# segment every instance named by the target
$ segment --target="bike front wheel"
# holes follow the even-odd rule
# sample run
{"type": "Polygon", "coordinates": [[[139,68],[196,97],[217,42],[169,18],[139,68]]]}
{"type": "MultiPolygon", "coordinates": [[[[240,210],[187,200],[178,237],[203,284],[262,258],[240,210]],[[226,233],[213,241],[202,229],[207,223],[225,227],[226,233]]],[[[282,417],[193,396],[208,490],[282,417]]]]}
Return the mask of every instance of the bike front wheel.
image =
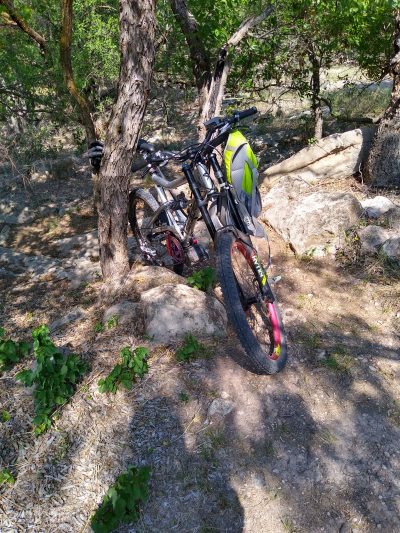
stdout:
{"type": "Polygon", "coordinates": [[[287,357],[286,336],[276,301],[272,303],[266,301],[261,292],[258,283],[254,265],[249,254],[248,248],[232,231],[226,231],[219,235],[216,242],[217,268],[228,319],[248,357],[249,367],[255,372],[261,374],[274,374],[282,370],[286,363],[287,357]]]}
{"type": "Polygon", "coordinates": [[[180,241],[168,230],[163,231],[163,227],[169,223],[165,212],[161,212],[155,220],[154,215],[159,208],[158,202],[150,192],[144,189],[134,189],[129,196],[129,208],[128,217],[131,228],[142,254],[150,263],[160,265],[168,268],[179,274],[183,273],[185,257],[184,251],[180,241]]]}

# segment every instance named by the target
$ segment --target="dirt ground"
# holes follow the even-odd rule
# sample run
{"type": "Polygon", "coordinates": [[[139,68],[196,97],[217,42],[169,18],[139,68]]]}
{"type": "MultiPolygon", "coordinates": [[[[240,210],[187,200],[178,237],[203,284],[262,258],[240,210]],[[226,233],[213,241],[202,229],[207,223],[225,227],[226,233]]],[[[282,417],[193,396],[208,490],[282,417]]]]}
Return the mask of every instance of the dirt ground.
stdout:
{"type": "MultiPolygon", "coordinates": [[[[69,404],[58,412],[53,428],[37,438],[32,433],[33,404],[31,392],[13,378],[30,360],[0,375],[0,411],[9,411],[11,420],[0,424],[0,470],[7,467],[16,479],[15,485],[0,485],[0,532],[79,533],[90,532],[90,520],[110,485],[128,465],[151,466],[150,496],[135,525],[120,526],[119,533],[176,532],[183,533],[240,532],[287,533],[400,531],[400,279],[390,276],[379,262],[340,263],[332,259],[296,258],[287,245],[269,228],[273,261],[272,274],[283,276],[276,289],[288,337],[289,357],[287,367],[276,376],[258,376],[247,370],[245,357],[231,331],[225,340],[207,340],[209,357],[188,363],[177,363],[175,356],[176,345],[158,346],[139,336],[135,324],[94,331],[104,309],[97,304],[101,281],[87,282],[72,290],[69,281],[47,273],[33,280],[29,273],[0,279],[0,323],[14,339],[28,338],[33,327],[61,318],[78,305],[85,315],[52,335],[55,345],[73,350],[89,363],[89,371],[69,404]],[[129,391],[120,391],[115,395],[100,394],[97,383],[116,363],[122,346],[146,346],[150,348],[149,373],[129,391]]],[[[65,213],[48,216],[28,224],[13,227],[7,245],[23,252],[57,256],[56,239],[93,230],[95,221],[90,212],[90,200],[81,199],[65,213]]],[[[176,140],[176,129],[167,127],[172,147],[176,140]]]]}
{"type": "MultiPolygon", "coordinates": [[[[139,523],[118,529],[122,531],[236,532],[400,531],[399,424],[400,284],[375,268],[343,267],[331,260],[297,260],[288,247],[270,230],[274,274],[283,275],[276,288],[288,336],[289,356],[287,367],[277,376],[257,376],[246,370],[245,358],[232,334],[223,342],[209,339],[210,358],[178,365],[174,356],[175,346],[156,346],[134,335],[134,328],[118,327],[101,333],[93,331],[101,310],[96,305],[100,281],[71,290],[66,280],[53,280],[50,274],[34,281],[28,275],[1,282],[1,322],[9,333],[21,338],[42,322],[49,323],[77,305],[84,307],[86,316],[53,336],[57,345],[72,349],[90,363],[91,369],[69,405],[61,411],[53,429],[36,439],[32,434],[33,405],[30,391],[13,379],[21,364],[0,376],[0,409],[10,411],[11,421],[1,424],[1,467],[6,467],[17,477],[14,486],[0,488],[0,531],[69,532],[89,531],[89,521],[104,493],[127,465],[149,465],[152,470],[150,499],[143,507],[139,523]],[[120,349],[126,345],[136,346],[145,344],[151,348],[150,373],[129,392],[118,392],[114,397],[99,393],[96,381],[114,365],[120,349]],[[209,416],[209,408],[216,399],[222,408],[209,416]]],[[[43,254],[48,240],[48,227],[43,220],[32,224],[31,229],[43,254]]],[[[84,207],[75,217],[75,232],[90,229],[84,207]]],[[[29,244],[26,227],[17,242],[29,244]]],[[[72,234],[60,225],[56,235],[72,234]]]]}

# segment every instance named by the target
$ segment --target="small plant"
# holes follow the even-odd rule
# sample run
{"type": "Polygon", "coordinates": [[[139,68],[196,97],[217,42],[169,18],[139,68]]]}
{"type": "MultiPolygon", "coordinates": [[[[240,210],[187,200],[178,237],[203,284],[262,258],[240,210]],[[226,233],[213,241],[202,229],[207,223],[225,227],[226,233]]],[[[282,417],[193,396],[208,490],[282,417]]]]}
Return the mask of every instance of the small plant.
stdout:
{"type": "Polygon", "coordinates": [[[0,421],[3,423],[5,423],[11,419],[11,416],[9,412],[5,410],[3,410],[0,414],[0,421]]]}
{"type": "Polygon", "coordinates": [[[0,486],[1,486],[6,483],[10,485],[14,484],[15,483],[15,479],[11,473],[6,469],[2,469],[4,470],[0,470],[0,486]]]}
{"type": "Polygon", "coordinates": [[[327,359],[321,362],[322,365],[335,371],[345,373],[349,372],[354,365],[354,360],[344,347],[338,345],[332,352],[327,359]]]}
{"type": "Polygon", "coordinates": [[[96,333],[100,333],[104,331],[104,325],[100,322],[96,322],[94,326],[94,330],[96,333]]]}
{"type": "Polygon", "coordinates": [[[100,392],[110,392],[114,394],[118,391],[119,384],[128,389],[132,388],[132,383],[139,377],[140,378],[144,376],[148,371],[147,357],[149,352],[147,348],[143,347],[139,347],[132,351],[129,347],[125,347],[120,351],[121,359],[121,363],[115,366],[107,377],[103,379],[100,379],[98,383],[100,392]]]}
{"type": "Polygon", "coordinates": [[[23,370],[17,374],[16,379],[21,381],[24,385],[29,387],[34,386],[35,414],[33,421],[35,428],[35,434],[39,435],[45,431],[51,426],[53,413],[56,408],[66,403],[74,393],[76,383],[83,375],[86,369],[85,363],[75,354],[64,355],[57,348],[50,339],[49,330],[44,324],[32,331],[34,352],[36,359],[36,367],[32,370],[23,370]]]}
{"type": "Polygon", "coordinates": [[[196,339],[192,334],[188,334],[185,338],[182,347],[177,350],[175,355],[179,362],[187,362],[197,358],[206,357],[208,354],[207,348],[196,339]]]}
{"type": "Polygon", "coordinates": [[[119,476],[114,484],[105,495],[101,504],[91,520],[91,527],[95,533],[109,533],[113,531],[122,523],[131,523],[137,521],[139,514],[139,505],[148,500],[149,490],[150,468],[146,467],[137,468],[132,466],[119,476]]]}
{"type": "Polygon", "coordinates": [[[5,333],[4,328],[0,328],[0,373],[4,370],[8,369],[28,355],[30,351],[30,347],[29,343],[25,342],[17,342],[10,339],[4,339],[5,333]]]}
{"type": "Polygon", "coordinates": [[[194,273],[187,278],[189,285],[198,289],[206,292],[207,290],[211,288],[215,280],[215,270],[211,267],[206,267],[194,273]]]}
{"type": "Polygon", "coordinates": [[[119,319],[118,315],[113,315],[108,319],[106,323],[107,329],[111,329],[118,326],[119,319]]]}
{"type": "Polygon", "coordinates": [[[189,401],[189,397],[187,393],[183,392],[182,392],[180,393],[179,394],[179,398],[182,403],[187,403],[189,401]]]}

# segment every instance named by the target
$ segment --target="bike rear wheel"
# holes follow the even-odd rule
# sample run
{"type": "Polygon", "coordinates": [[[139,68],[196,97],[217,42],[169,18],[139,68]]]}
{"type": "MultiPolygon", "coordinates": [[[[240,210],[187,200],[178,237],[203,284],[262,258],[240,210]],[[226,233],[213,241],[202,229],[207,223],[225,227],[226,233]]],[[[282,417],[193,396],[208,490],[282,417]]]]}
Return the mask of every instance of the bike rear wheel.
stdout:
{"type": "Polygon", "coordinates": [[[218,235],[216,244],[217,268],[228,319],[248,357],[249,366],[255,372],[261,374],[273,374],[282,370],[286,363],[287,357],[286,336],[276,301],[272,303],[266,302],[261,292],[258,284],[254,266],[249,256],[249,252],[244,244],[233,232],[227,231],[218,235]]]}
{"type": "Polygon", "coordinates": [[[161,212],[159,217],[153,221],[152,219],[154,214],[159,208],[158,202],[150,192],[144,189],[136,189],[131,192],[129,196],[129,211],[128,216],[131,229],[145,258],[151,263],[160,265],[168,268],[179,274],[183,274],[184,263],[185,257],[183,248],[179,240],[168,230],[162,232],[162,227],[168,224],[165,212],[161,212]]]}

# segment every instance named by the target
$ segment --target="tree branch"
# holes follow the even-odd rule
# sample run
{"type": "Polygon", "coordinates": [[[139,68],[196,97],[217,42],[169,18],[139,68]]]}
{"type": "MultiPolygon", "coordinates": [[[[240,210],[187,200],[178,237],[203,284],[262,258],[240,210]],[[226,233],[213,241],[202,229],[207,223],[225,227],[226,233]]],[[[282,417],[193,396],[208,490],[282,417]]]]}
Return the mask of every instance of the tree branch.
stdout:
{"type": "Polygon", "coordinates": [[[0,5],[2,5],[6,8],[9,15],[12,20],[18,25],[20,29],[34,40],[38,44],[41,51],[45,54],[46,48],[46,39],[39,33],[29,26],[22,16],[17,12],[15,8],[12,0],[0,0],[0,5]]]}
{"type": "Polygon", "coordinates": [[[237,45],[247,34],[250,30],[259,24],[269,16],[273,12],[274,8],[272,5],[269,5],[263,12],[256,16],[256,15],[250,17],[242,22],[239,27],[236,31],[228,40],[224,46],[226,48],[237,45]]]}

